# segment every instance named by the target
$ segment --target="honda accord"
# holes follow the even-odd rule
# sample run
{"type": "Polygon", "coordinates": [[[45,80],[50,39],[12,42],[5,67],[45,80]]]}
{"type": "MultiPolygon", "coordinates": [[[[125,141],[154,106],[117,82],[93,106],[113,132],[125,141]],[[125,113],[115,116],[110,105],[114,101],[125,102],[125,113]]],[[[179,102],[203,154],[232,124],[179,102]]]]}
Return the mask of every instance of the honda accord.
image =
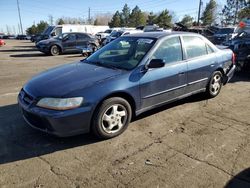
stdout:
{"type": "Polygon", "coordinates": [[[92,131],[97,136],[104,139],[115,137],[123,132],[128,126],[132,117],[151,109],[170,102],[179,99],[201,92],[205,92],[208,97],[214,97],[218,95],[223,85],[227,83],[233,75],[235,68],[234,59],[234,55],[230,49],[220,50],[204,37],[198,34],[181,32],[152,32],[148,33],[141,33],[123,36],[118,38],[102,48],[98,50],[89,57],[81,61],[54,68],[40,74],[34,77],[24,85],[19,94],[18,101],[21,108],[24,119],[33,128],[52,134],[59,136],[69,136],[92,131]]]}

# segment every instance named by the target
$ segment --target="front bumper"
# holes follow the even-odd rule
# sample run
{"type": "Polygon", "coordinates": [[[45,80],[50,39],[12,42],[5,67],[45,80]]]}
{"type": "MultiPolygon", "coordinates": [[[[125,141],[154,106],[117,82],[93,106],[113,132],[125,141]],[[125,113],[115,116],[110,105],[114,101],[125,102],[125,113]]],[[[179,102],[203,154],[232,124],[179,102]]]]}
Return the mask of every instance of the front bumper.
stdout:
{"type": "Polygon", "coordinates": [[[42,52],[44,53],[48,53],[50,50],[47,46],[43,45],[36,45],[37,49],[42,52]]]}
{"type": "Polygon", "coordinates": [[[18,96],[18,103],[21,109],[23,116],[24,120],[33,128],[56,136],[63,137],[71,136],[75,135],[89,132],[90,128],[92,111],[91,107],[82,107],[70,110],[60,111],[45,109],[38,107],[32,103],[28,104],[26,99],[21,94],[22,90],[18,96]]]}

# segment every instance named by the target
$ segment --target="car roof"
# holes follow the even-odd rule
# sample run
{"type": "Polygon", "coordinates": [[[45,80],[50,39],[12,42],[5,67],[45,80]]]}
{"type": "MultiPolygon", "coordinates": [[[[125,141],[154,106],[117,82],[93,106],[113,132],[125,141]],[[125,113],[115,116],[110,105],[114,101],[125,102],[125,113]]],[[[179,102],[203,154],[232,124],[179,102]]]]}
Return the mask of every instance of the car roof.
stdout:
{"type": "Polygon", "coordinates": [[[193,35],[197,35],[201,36],[200,35],[195,33],[189,32],[180,32],[176,31],[166,32],[163,31],[159,32],[151,32],[135,33],[127,35],[126,36],[140,37],[153,38],[157,39],[162,38],[166,36],[177,35],[183,35],[186,34],[184,35],[188,34],[193,35]]]}

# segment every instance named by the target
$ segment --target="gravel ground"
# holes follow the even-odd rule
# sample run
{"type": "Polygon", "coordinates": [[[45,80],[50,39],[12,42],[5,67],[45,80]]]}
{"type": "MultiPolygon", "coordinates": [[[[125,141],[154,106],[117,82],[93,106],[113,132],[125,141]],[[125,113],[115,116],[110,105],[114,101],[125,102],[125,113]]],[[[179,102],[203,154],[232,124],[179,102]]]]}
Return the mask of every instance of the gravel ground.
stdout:
{"type": "Polygon", "coordinates": [[[0,48],[0,177],[0,187],[54,187],[156,187],[239,187],[250,187],[250,76],[249,72],[238,73],[230,83],[223,87],[220,95],[213,99],[206,100],[203,95],[199,94],[145,113],[133,120],[126,132],[114,139],[101,141],[88,134],[67,138],[58,138],[38,132],[28,127],[24,121],[18,108],[16,97],[23,84],[34,75],[55,66],[68,63],[82,59],[80,54],[63,55],[55,57],[51,56],[45,56],[34,48],[34,44],[28,41],[6,40],[6,46],[0,48]]]}

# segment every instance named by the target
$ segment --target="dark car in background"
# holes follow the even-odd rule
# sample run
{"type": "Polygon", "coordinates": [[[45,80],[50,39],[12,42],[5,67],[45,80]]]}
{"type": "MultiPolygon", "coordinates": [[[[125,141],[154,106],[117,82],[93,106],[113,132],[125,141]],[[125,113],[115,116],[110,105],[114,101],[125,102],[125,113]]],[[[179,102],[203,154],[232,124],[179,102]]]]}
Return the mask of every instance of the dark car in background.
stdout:
{"type": "Polygon", "coordinates": [[[201,92],[206,92],[208,97],[214,97],[219,94],[223,84],[227,83],[233,75],[235,69],[233,52],[229,49],[223,50],[219,49],[204,37],[198,34],[174,32],[170,33],[164,32],[150,32],[123,36],[118,38],[107,45],[101,48],[86,59],[75,63],[65,65],[49,70],[38,75],[31,79],[21,90],[18,96],[18,102],[22,110],[23,116],[27,123],[34,128],[49,133],[59,136],[70,136],[91,131],[101,138],[112,138],[122,133],[127,127],[133,115],[137,115],[164,104],[201,92]]]}
{"type": "Polygon", "coordinates": [[[240,32],[242,33],[237,34],[234,38],[229,41],[229,47],[236,55],[236,62],[238,69],[238,70],[242,70],[245,68],[249,69],[250,67],[250,33],[248,33],[244,31],[240,32]]]}
{"type": "Polygon", "coordinates": [[[28,36],[26,35],[17,35],[16,38],[18,40],[28,40],[28,36]]]}
{"type": "Polygon", "coordinates": [[[82,53],[82,49],[85,48],[96,48],[100,45],[98,39],[91,35],[86,33],[75,32],[71,32],[69,33],[64,33],[57,37],[48,39],[47,40],[43,40],[37,43],[36,44],[36,48],[37,46],[38,50],[46,54],[55,55],[57,55],[65,53],[82,53]]]}
{"type": "Polygon", "coordinates": [[[31,35],[30,40],[32,42],[36,42],[39,36],[40,38],[41,34],[34,34],[36,35],[31,35]]]}
{"type": "Polygon", "coordinates": [[[227,27],[225,28],[219,28],[215,34],[213,35],[213,39],[212,39],[214,44],[223,44],[221,43],[225,42],[230,39],[235,31],[236,27],[227,27]]]}

